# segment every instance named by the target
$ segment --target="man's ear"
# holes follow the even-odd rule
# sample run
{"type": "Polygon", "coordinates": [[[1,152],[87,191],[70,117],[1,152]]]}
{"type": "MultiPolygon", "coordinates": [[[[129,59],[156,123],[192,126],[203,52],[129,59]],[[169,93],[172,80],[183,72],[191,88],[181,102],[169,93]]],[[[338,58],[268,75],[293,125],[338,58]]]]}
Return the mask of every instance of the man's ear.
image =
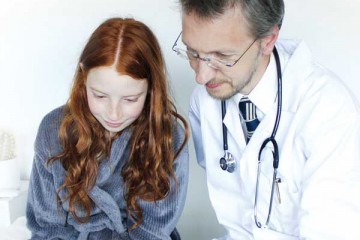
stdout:
{"type": "Polygon", "coordinates": [[[273,29],[270,35],[267,36],[261,39],[261,43],[262,51],[264,55],[270,55],[272,52],[279,35],[279,27],[276,25],[273,29]]]}

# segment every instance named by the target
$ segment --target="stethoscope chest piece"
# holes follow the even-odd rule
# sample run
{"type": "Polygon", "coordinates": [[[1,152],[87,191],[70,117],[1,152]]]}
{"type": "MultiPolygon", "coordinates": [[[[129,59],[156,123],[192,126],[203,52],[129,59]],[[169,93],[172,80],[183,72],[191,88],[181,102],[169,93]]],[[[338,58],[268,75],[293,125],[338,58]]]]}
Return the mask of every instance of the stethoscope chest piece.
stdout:
{"type": "Polygon", "coordinates": [[[236,167],[236,162],[232,154],[227,151],[225,151],[225,153],[224,157],[220,158],[220,161],[219,161],[221,169],[230,173],[234,172],[234,171],[236,167]]]}

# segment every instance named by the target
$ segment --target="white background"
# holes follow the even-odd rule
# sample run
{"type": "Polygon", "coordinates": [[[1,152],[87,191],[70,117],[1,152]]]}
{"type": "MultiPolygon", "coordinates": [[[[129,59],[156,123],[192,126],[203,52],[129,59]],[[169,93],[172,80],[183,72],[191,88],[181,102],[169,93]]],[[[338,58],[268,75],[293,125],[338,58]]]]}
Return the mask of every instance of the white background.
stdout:
{"type": "MultiPolygon", "coordinates": [[[[0,0],[0,128],[10,130],[16,134],[17,150],[22,179],[26,179],[30,175],[33,153],[33,143],[40,120],[49,111],[65,103],[67,99],[78,58],[89,36],[101,22],[110,17],[133,17],[144,22],[151,27],[159,39],[166,61],[174,99],[180,113],[187,115],[189,99],[192,89],[195,85],[194,76],[186,62],[176,56],[170,49],[181,29],[180,8],[175,0],[24,0],[0,0]]],[[[285,0],[286,12],[280,37],[305,39],[317,60],[340,76],[360,100],[360,63],[359,59],[360,29],[359,25],[360,19],[360,0],[285,0]]],[[[190,181],[186,206],[178,227],[184,240],[210,239],[223,234],[223,229],[218,224],[208,198],[204,171],[197,166],[191,140],[190,143],[191,150],[190,169],[190,181]]]]}

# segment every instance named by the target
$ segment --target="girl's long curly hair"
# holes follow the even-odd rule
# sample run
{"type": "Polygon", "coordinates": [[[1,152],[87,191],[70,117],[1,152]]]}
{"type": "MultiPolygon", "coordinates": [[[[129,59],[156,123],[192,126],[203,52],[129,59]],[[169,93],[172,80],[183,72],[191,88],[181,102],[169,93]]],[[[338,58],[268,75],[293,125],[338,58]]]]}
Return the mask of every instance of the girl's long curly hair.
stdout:
{"type": "Polygon", "coordinates": [[[92,34],[81,55],[70,96],[66,105],[64,117],[59,130],[59,137],[63,146],[62,151],[57,155],[50,158],[49,163],[59,160],[67,171],[66,177],[61,189],[66,189],[69,195],[60,202],[69,201],[69,211],[78,222],[85,222],[89,220],[93,203],[87,192],[95,185],[98,172],[99,160],[109,157],[112,139],[109,134],[91,113],[87,102],[86,85],[87,75],[91,69],[102,66],[110,66],[115,65],[119,74],[128,75],[136,79],[148,79],[148,92],[142,113],[139,117],[130,127],[132,131],[130,156],[121,173],[125,184],[125,198],[129,215],[136,221],[132,229],[142,224],[143,216],[137,200],[155,201],[165,198],[171,189],[171,178],[176,179],[173,167],[174,161],[187,142],[189,133],[188,126],[184,118],[177,113],[176,109],[169,96],[165,66],[158,41],[150,29],[142,23],[133,19],[112,18],[101,24],[92,34]],[[173,141],[173,136],[177,118],[183,123],[185,130],[185,138],[180,148],[176,150],[173,141]],[[85,218],[79,216],[77,211],[79,208],[84,209],[86,213],[85,218]]]}

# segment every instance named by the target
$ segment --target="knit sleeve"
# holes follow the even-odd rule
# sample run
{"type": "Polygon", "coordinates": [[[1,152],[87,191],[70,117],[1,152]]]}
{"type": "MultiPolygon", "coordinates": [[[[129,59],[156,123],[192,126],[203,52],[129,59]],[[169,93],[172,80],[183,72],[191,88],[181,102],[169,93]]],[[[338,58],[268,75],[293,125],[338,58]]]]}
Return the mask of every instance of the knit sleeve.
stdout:
{"type": "MultiPolygon", "coordinates": [[[[186,197],[188,181],[189,161],[188,147],[186,145],[180,153],[175,161],[174,166],[176,177],[177,178],[176,185],[174,181],[172,181],[170,192],[166,198],[156,202],[140,201],[138,202],[143,212],[143,221],[141,225],[129,233],[128,239],[145,239],[149,240],[170,239],[170,235],[176,226],[184,207],[186,197]]],[[[179,124],[175,130],[174,139],[175,148],[178,149],[184,140],[184,130],[179,124]]],[[[128,218],[127,223],[127,228],[129,228],[135,223],[132,218],[128,218]]]]}
{"type": "Polygon", "coordinates": [[[31,239],[76,239],[77,235],[72,226],[65,226],[66,214],[64,210],[61,207],[57,205],[57,195],[52,174],[47,169],[46,163],[51,154],[51,143],[52,138],[56,138],[57,134],[54,128],[53,114],[49,114],[41,122],[35,142],[35,152],[29,186],[28,195],[26,214],[27,220],[27,225],[32,234],[31,239]]]}

